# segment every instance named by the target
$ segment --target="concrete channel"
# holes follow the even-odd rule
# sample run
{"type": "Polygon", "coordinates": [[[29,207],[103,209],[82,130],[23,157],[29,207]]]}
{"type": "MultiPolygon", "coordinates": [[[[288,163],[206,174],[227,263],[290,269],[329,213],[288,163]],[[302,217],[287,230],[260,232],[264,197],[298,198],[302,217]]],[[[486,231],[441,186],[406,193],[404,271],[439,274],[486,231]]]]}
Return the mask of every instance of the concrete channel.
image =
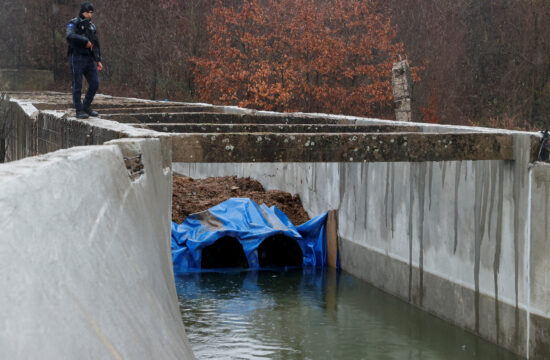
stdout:
{"type": "Polygon", "coordinates": [[[284,114],[202,104],[163,102],[98,96],[95,104],[102,117],[78,121],[70,109],[70,94],[43,93],[12,93],[0,103],[0,129],[5,129],[7,163],[0,167],[0,211],[9,214],[0,220],[3,231],[0,237],[0,263],[4,267],[0,283],[10,296],[0,300],[3,309],[0,333],[0,357],[19,358],[38,353],[54,357],[60,343],[75,353],[90,346],[90,358],[104,357],[125,358],[192,358],[177,308],[169,250],[171,171],[197,178],[232,175],[253,177],[266,187],[299,194],[310,216],[333,209],[338,215],[338,247],[342,269],[422,309],[529,359],[550,357],[550,255],[548,236],[550,181],[550,165],[535,161],[541,138],[538,134],[505,130],[409,123],[323,114],[284,114]],[[133,304],[122,312],[120,303],[128,301],[133,304]],[[82,237],[89,239],[83,244],[70,241],[82,237]],[[35,347],[27,345],[37,337],[41,339],[35,347]],[[130,250],[122,245],[133,239],[130,250]],[[38,326],[27,325],[38,320],[38,326]]]}

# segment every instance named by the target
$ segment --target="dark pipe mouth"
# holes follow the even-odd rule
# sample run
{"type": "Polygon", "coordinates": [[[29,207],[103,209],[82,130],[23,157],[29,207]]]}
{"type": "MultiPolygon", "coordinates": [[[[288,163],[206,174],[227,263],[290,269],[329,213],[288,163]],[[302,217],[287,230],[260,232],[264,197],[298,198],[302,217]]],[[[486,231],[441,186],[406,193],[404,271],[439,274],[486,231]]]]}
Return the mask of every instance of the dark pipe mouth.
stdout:
{"type": "Polygon", "coordinates": [[[258,248],[258,258],[260,267],[301,267],[303,263],[303,254],[301,249],[296,240],[282,235],[275,235],[264,240],[258,248]]]}
{"type": "Polygon", "coordinates": [[[245,255],[243,247],[239,241],[235,238],[226,236],[219,239],[214,243],[202,249],[201,264],[201,268],[205,269],[226,268],[248,268],[248,262],[245,255]]]}

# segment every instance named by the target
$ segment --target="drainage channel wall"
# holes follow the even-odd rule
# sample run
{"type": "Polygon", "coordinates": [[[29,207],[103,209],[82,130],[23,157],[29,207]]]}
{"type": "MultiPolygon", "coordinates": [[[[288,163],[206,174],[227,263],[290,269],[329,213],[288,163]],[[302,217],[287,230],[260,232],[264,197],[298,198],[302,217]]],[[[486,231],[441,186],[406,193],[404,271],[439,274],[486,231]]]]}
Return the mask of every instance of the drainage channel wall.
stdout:
{"type": "MultiPolygon", "coordinates": [[[[339,221],[339,249],[342,268],[384,290],[525,357],[546,358],[550,356],[550,281],[547,275],[550,271],[550,244],[548,237],[550,182],[550,166],[545,164],[531,165],[529,161],[533,134],[514,133],[514,160],[418,162],[340,163],[174,163],[173,171],[196,178],[232,175],[255,178],[268,189],[280,189],[299,194],[308,213],[313,216],[330,209],[337,209],[339,221]]],[[[449,131],[449,128],[426,128],[428,132],[449,131]]]]}
{"type": "Polygon", "coordinates": [[[187,342],[175,291],[169,244],[170,232],[171,171],[162,157],[167,157],[159,139],[116,140],[112,145],[74,148],[0,165],[0,212],[4,214],[0,219],[0,286],[3,290],[0,300],[0,359],[70,359],[194,359],[187,342]],[[130,179],[122,154],[141,153],[145,172],[138,178],[130,179]]]}
{"type": "Polygon", "coordinates": [[[102,122],[75,122],[63,129],[61,121],[70,121],[53,114],[38,114],[32,105],[20,107],[16,140],[28,139],[27,143],[13,143],[11,148],[13,157],[32,155],[39,150],[50,153],[0,165],[0,264],[0,309],[0,359],[194,359],[181,318],[175,288],[170,249],[171,199],[171,144],[168,138],[132,138],[113,140],[104,145],[73,147],[69,149],[54,151],[90,139],[86,135],[95,134],[95,142],[138,134],[113,123],[101,128],[102,122]],[[32,144],[49,141],[51,147],[35,148],[32,144]],[[33,137],[40,131],[45,134],[56,129],[61,133],[33,137]],[[125,159],[134,158],[132,167],[125,159]],[[108,134],[99,140],[98,134],[108,134]]]}

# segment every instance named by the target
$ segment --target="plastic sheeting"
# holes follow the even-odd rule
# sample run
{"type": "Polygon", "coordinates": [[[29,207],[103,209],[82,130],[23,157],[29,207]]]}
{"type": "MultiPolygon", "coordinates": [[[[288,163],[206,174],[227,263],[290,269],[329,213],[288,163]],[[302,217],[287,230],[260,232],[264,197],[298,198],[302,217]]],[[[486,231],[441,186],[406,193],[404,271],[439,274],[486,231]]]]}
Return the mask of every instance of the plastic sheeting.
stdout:
{"type": "Polygon", "coordinates": [[[232,198],[213,207],[206,211],[189,215],[181,225],[172,222],[171,241],[171,246],[174,269],[174,273],[183,273],[201,268],[201,262],[202,250],[223,237],[229,236],[238,240],[242,246],[250,269],[259,269],[258,248],[263,241],[276,235],[283,235],[296,241],[302,251],[303,257],[302,267],[322,267],[326,265],[327,252],[326,247],[326,226],[327,212],[299,226],[295,227],[285,214],[275,206],[268,207],[264,204],[258,205],[249,198],[232,198]]]}

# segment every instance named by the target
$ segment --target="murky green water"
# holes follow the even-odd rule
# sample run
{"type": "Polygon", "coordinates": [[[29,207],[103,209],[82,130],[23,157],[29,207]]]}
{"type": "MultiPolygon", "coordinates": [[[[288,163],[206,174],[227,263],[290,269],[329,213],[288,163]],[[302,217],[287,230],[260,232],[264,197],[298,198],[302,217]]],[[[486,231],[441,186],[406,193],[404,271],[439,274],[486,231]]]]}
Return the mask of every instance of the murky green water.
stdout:
{"type": "Polygon", "coordinates": [[[251,271],[218,273],[214,272],[189,274],[176,279],[181,311],[191,345],[198,359],[380,359],[517,359],[514,355],[454,326],[448,324],[372,287],[350,275],[328,271],[289,270],[285,271],[251,271]]]}

